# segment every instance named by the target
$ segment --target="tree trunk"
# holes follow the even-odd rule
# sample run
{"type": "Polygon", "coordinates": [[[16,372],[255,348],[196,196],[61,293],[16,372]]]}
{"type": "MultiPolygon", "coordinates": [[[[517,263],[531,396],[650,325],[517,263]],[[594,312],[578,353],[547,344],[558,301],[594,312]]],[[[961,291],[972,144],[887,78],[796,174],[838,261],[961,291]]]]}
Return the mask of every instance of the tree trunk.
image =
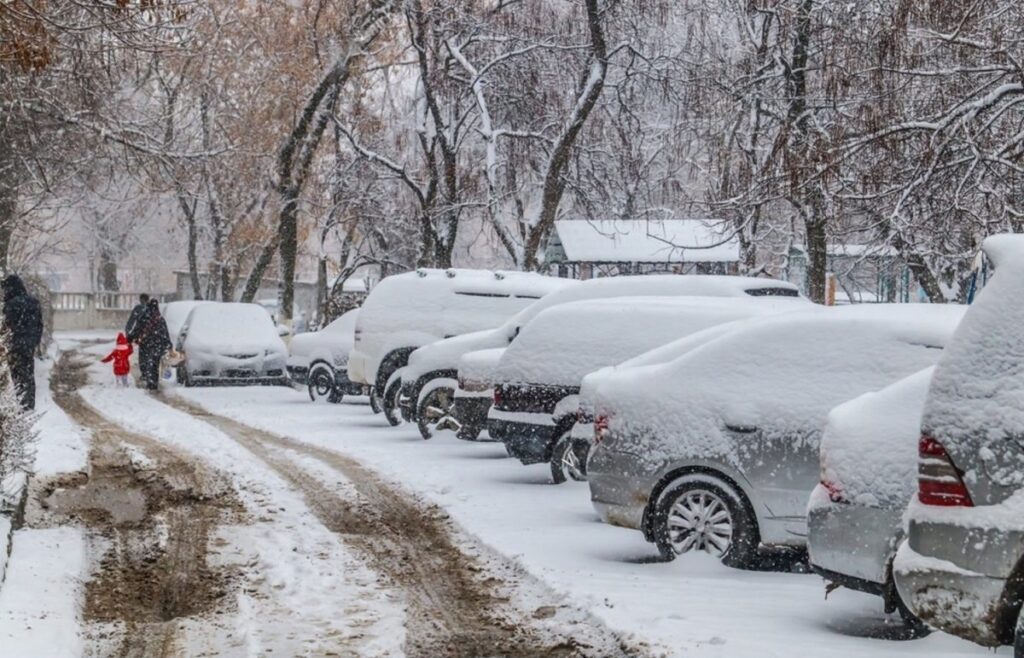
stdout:
{"type": "Polygon", "coordinates": [[[279,233],[276,233],[269,243],[265,245],[251,271],[249,275],[241,297],[241,302],[252,303],[262,284],[266,271],[270,265],[278,248],[279,233]]]}
{"type": "Polygon", "coordinates": [[[98,276],[98,281],[101,292],[116,292],[120,290],[120,285],[118,279],[118,268],[116,260],[110,253],[107,248],[102,248],[99,253],[98,276]]]}
{"type": "Polygon", "coordinates": [[[608,56],[601,14],[597,0],[585,0],[593,60],[581,85],[574,109],[553,147],[544,178],[540,212],[535,224],[529,227],[524,253],[524,269],[537,270],[540,264],[539,251],[540,245],[553,228],[566,183],[564,177],[575,142],[592,110],[596,105],[603,89],[608,66],[608,56]]]}

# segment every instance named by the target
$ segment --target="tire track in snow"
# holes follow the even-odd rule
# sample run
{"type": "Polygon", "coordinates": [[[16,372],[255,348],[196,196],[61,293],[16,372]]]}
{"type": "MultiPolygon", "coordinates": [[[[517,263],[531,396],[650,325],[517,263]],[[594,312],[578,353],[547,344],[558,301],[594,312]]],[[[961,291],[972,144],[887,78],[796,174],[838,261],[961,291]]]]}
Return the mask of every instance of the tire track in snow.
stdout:
{"type": "MultiPolygon", "coordinates": [[[[489,656],[548,658],[576,656],[635,656],[643,653],[626,646],[599,622],[582,612],[555,605],[541,605],[530,615],[510,604],[510,589],[531,578],[520,570],[496,558],[483,565],[458,547],[446,515],[438,508],[418,503],[399,488],[389,485],[362,464],[344,455],[260,430],[209,412],[180,398],[161,398],[163,402],[210,424],[249,450],[300,491],[321,522],[361,552],[373,567],[390,578],[406,595],[408,608],[405,654],[413,658],[449,656],[463,658],[483,658],[489,656]],[[338,494],[293,458],[296,453],[314,459],[338,474],[357,490],[355,499],[338,494]]],[[[557,597],[538,584],[532,584],[557,603],[557,597]]]]}

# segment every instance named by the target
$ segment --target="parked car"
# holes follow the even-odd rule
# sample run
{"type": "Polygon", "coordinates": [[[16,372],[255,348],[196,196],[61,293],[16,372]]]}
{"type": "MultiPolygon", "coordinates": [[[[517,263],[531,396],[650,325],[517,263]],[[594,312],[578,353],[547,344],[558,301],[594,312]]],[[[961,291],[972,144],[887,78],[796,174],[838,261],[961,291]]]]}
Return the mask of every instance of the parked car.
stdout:
{"type": "Polygon", "coordinates": [[[917,446],[924,403],[934,368],[927,368],[876,392],[866,394],[840,405],[830,412],[820,447],[820,482],[812,492],[808,508],[808,551],[812,569],[832,583],[883,597],[886,613],[899,612],[913,636],[927,634],[927,628],[909,609],[899,597],[892,574],[892,565],[897,548],[904,537],[902,516],[917,489],[917,446]]]}
{"type": "Polygon", "coordinates": [[[964,311],[956,306],[882,304],[836,308],[766,318],[718,338],[667,364],[627,370],[603,381],[595,394],[595,442],[587,466],[592,501],[603,521],[640,530],[669,559],[691,550],[704,551],[733,566],[751,565],[761,545],[802,547],[805,543],[807,499],[819,478],[819,442],[828,411],[838,404],[934,364],[964,311]]]}
{"type": "Polygon", "coordinates": [[[509,454],[525,464],[548,462],[551,466],[553,480],[557,483],[578,472],[575,465],[586,455],[572,453],[571,429],[577,418],[579,386],[583,376],[600,368],[615,364],[658,346],[712,326],[743,318],[806,308],[804,304],[794,300],[760,301],[755,300],[690,297],[636,297],[591,300],[564,304],[545,310],[526,326],[502,356],[495,374],[494,404],[489,413],[487,427],[491,437],[504,443],[509,454]]]}
{"type": "Polygon", "coordinates": [[[908,539],[899,549],[894,565],[897,589],[912,611],[929,625],[986,646],[1013,644],[1015,658],[1024,658],[1024,620],[1020,611],[1024,594],[1024,329],[1024,235],[990,237],[982,246],[994,268],[935,369],[925,403],[920,436],[918,490],[907,511],[908,539]]]}
{"type": "Polygon", "coordinates": [[[394,373],[406,364],[411,353],[417,348],[440,339],[499,326],[510,317],[546,294],[572,283],[566,280],[529,273],[450,269],[442,270],[421,269],[416,271],[388,277],[375,286],[363,304],[355,325],[353,348],[349,356],[348,375],[352,381],[372,387],[373,394],[393,425],[399,422],[396,411],[398,389],[394,387],[391,395],[385,396],[387,383],[394,373]]]}
{"type": "Polygon", "coordinates": [[[291,340],[287,369],[293,383],[306,386],[312,401],[340,402],[345,395],[360,395],[366,393],[364,385],[351,382],[347,375],[347,360],[352,347],[355,322],[359,311],[355,308],[342,315],[319,331],[299,334],[291,340]]]}
{"type": "Polygon", "coordinates": [[[199,300],[189,300],[185,301],[178,301],[166,303],[161,305],[161,313],[167,325],[169,335],[173,343],[177,344],[177,340],[183,326],[192,310],[200,305],[216,303],[214,302],[199,300]]]}
{"type": "MultiPolygon", "coordinates": [[[[416,350],[410,358],[407,368],[403,371],[401,400],[406,418],[420,423],[424,438],[430,438],[434,424],[431,419],[421,423],[416,411],[423,400],[423,389],[428,383],[440,379],[448,380],[441,388],[457,384],[459,359],[468,352],[507,347],[519,333],[520,329],[545,309],[570,302],[591,299],[646,296],[698,296],[772,300],[781,297],[796,300],[806,305],[811,303],[800,296],[798,288],[790,283],[773,279],[709,275],[649,275],[591,279],[551,293],[521,312],[497,329],[437,342],[416,350]]],[[[444,410],[443,418],[455,420],[460,438],[474,440],[485,424],[492,398],[493,380],[484,376],[478,365],[477,374],[482,376],[472,384],[474,391],[455,392],[446,398],[453,401],[453,408],[444,410]]],[[[434,399],[432,406],[438,408],[434,399]]]]}
{"type": "Polygon", "coordinates": [[[459,359],[457,373],[457,387],[455,391],[452,415],[457,426],[458,438],[465,440],[477,440],[480,434],[486,427],[487,415],[493,400],[493,375],[506,348],[500,347],[469,352],[459,359]]]}
{"type": "Polygon", "coordinates": [[[270,384],[290,384],[286,370],[287,349],[270,317],[260,305],[241,303],[210,303],[196,306],[189,314],[178,336],[178,349],[184,353],[184,360],[178,367],[178,381],[187,386],[209,383],[270,384]]]}

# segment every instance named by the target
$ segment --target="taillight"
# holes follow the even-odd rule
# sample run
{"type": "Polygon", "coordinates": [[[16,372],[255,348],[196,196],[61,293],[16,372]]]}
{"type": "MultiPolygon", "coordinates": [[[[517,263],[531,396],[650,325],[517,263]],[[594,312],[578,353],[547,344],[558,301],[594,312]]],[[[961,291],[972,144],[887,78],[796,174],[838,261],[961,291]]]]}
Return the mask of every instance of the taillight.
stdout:
{"type": "Polygon", "coordinates": [[[496,386],[493,391],[493,403],[495,407],[499,407],[503,402],[503,394],[500,386],[496,386]]]}
{"type": "Polygon", "coordinates": [[[828,494],[830,501],[834,503],[849,503],[849,500],[841,486],[822,477],[820,481],[821,486],[825,489],[828,494]]]}
{"type": "Polygon", "coordinates": [[[973,502],[962,478],[963,473],[957,468],[941,443],[928,435],[921,435],[919,442],[919,501],[924,504],[938,506],[952,506],[973,507],[973,502]]]}
{"type": "Polygon", "coordinates": [[[596,417],[594,421],[594,437],[595,443],[599,443],[605,439],[608,433],[609,425],[609,415],[601,414],[596,417]]]}

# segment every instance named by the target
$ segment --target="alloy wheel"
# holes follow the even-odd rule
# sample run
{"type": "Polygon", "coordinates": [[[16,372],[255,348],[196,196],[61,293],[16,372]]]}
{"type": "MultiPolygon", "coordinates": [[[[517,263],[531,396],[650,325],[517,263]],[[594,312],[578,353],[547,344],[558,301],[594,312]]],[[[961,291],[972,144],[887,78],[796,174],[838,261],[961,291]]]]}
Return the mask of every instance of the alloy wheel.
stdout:
{"type": "Polygon", "coordinates": [[[731,547],[733,535],[733,520],[728,506],[716,493],[701,489],[693,489],[685,492],[669,509],[667,521],[668,534],[672,547],[677,554],[701,550],[717,558],[725,557],[731,547]]]}

